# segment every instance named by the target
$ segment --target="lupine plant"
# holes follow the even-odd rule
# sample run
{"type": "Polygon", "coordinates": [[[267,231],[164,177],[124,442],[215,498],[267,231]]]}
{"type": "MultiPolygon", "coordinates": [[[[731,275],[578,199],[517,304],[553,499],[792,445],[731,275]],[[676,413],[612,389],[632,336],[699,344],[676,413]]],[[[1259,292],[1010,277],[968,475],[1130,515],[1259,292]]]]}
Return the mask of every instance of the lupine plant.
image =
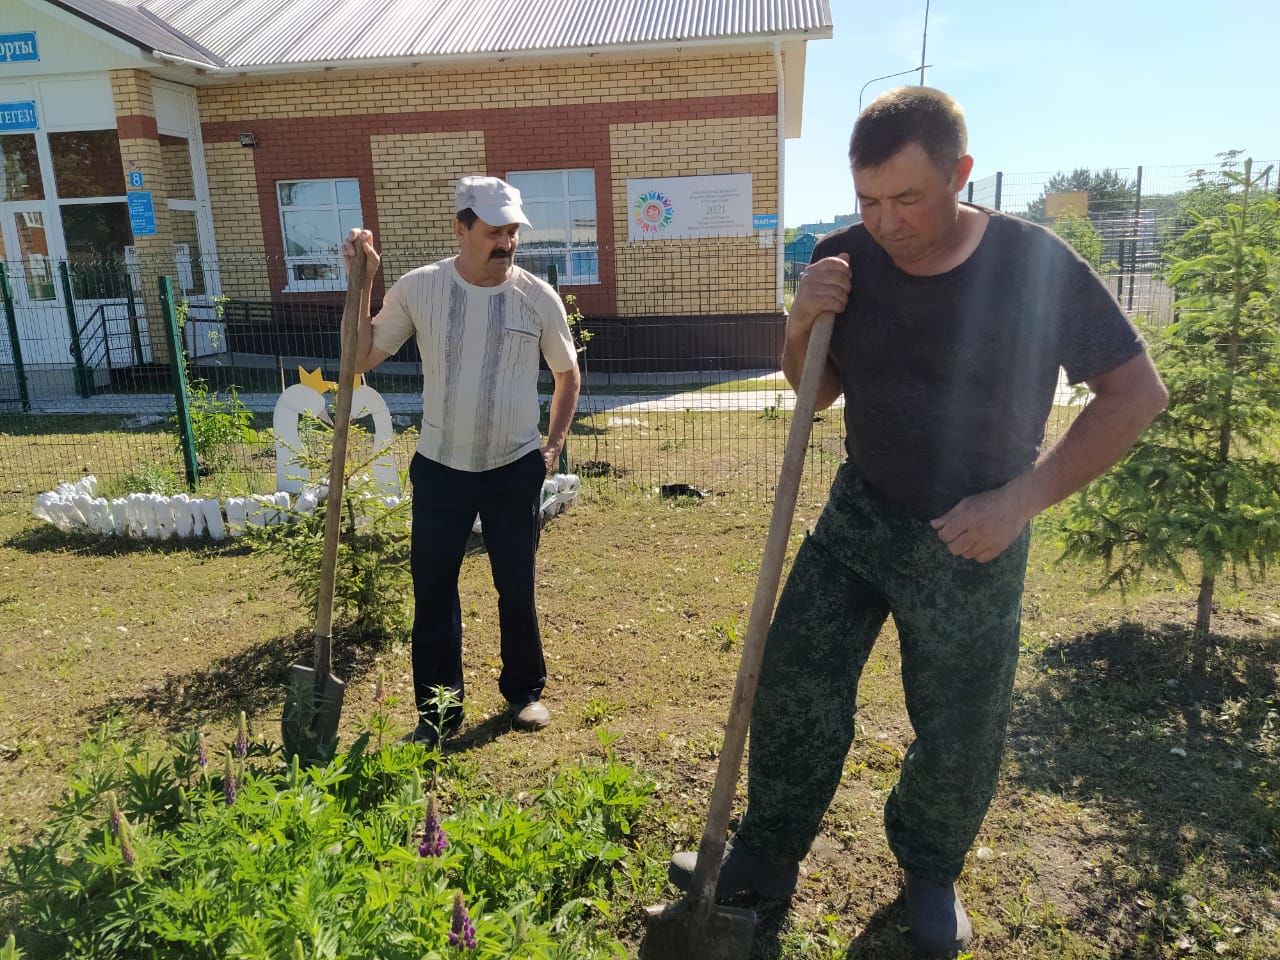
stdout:
{"type": "Polygon", "coordinates": [[[544,789],[520,798],[487,798],[472,769],[423,746],[394,740],[377,750],[368,731],[326,766],[286,765],[268,744],[250,743],[241,758],[237,742],[225,755],[220,774],[211,771],[203,736],[193,731],[158,752],[123,739],[109,725],[86,743],[50,823],[36,838],[11,848],[0,874],[0,930],[13,930],[17,939],[0,951],[3,958],[254,958],[339,957],[366,960],[545,958],[552,960],[603,960],[626,955],[608,928],[610,898],[630,895],[627,884],[636,873],[633,824],[649,801],[650,787],[610,755],[563,771],[544,789]],[[424,768],[432,774],[433,797],[424,792],[424,768]]]}

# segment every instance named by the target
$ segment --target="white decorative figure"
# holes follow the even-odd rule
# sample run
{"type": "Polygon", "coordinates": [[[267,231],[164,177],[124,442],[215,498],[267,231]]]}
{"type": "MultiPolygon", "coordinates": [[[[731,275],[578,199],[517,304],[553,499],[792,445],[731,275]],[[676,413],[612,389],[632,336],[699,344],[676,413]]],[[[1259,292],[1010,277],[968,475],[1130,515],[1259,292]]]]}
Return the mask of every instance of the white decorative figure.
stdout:
{"type": "Polygon", "coordinates": [[[580,481],[576,474],[558,474],[554,477],[557,488],[557,499],[561,508],[565,507],[575,501],[580,487],[580,481]]]}
{"type": "Polygon", "coordinates": [[[47,491],[38,495],[33,509],[33,517],[55,525],[53,505],[56,501],[58,495],[53,491],[47,491]]]}
{"type": "Polygon", "coordinates": [[[81,512],[85,514],[89,522],[90,530],[94,533],[104,537],[113,533],[113,523],[108,502],[104,498],[95,498],[88,499],[86,504],[81,507],[81,512]]]}
{"type": "Polygon", "coordinates": [[[279,523],[286,523],[290,518],[290,496],[288,492],[284,491],[277,491],[274,495],[274,500],[277,511],[272,522],[279,523]]]}
{"type": "Polygon", "coordinates": [[[304,486],[300,492],[297,500],[295,509],[298,514],[309,516],[314,512],[320,495],[320,488],[313,486],[304,486]]]}
{"type": "Polygon", "coordinates": [[[549,477],[543,481],[539,499],[540,511],[544,519],[548,519],[558,512],[558,502],[557,497],[558,489],[554,479],[549,477]]]}
{"type": "Polygon", "coordinates": [[[228,497],[225,502],[226,510],[226,531],[231,537],[236,537],[242,534],[246,525],[247,515],[247,507],[245,499],[240,497],[228,497]]]}
{"type": "Polygon", "coordinates": [[[364,416],[371,416],[374,422],[373,457],[370,467],[376,486],[387,494],[395,495],[400,493],[399,476],[394,454],[395,434],[391,416],[384,398],[372,388],[362,383],[354,391],[352,400],[351,417],[353,421],[364,416]]]}
{"type": "MultiPolygon", "coordinates": [[[[273,415],[273,429],[277,442],[277,490],[298,494],[307,483],[307,471],[298,458],[302,443],[299,433],[299,419],[306,411],[326,422],[330,421],[324,394],[338,385],[324,379],[319,369],[309,372],[299,367],[300,382],[285,389],[278,400],[273,415]]],[[[351,421],[367,416],[374,420],[373,457],[370,467],[375,483],[387,494],[399,494],[399,477],[394,454],[394,425],[385,400],[369,386],[358,381],[352,395],[351,421]]]]}
{"type": "Polygon", "coordinates": [[[168,498],[162,495],[154,494],[151,500],[153,515],[153,530],[151,536],[156,539],[167,540],[172,537],[174,530],[174,520],[173,511],[168,498]]]}
{"type": "Polygon", "coordinates": [[[186,506],[192,521],[190,536],[197,539],[204,536],[206,527],[202,500],[194,496],[189,498],[186,506]]]}
{"type": "Polygon", "coordinates": [[[184,539],[190,538],[192,532],[193,522],[189,506],[189,499],[186,494],[177,494],[170,500],[174,521],[174,531],[177,537],[184,539]]]}
{"type": "Polygon", "coordinates": [[[216,541],[220,541],[226,538],[226,529],[223,519],[221,505],[217,499],[207,499],[200,502],[209,536],[216,541]]]}
{"type": "Polygon", "coordinates": [[[308,382],[300,382],[289,387],[283,391],[275,406],[273,417],[273,431],[276,441],[277,477],[276,485],[278,490],[297,492],[306,484],[308,470],[299,460],[302,444],[299,432],[299,422],[303,412],[308,412],[328,423],[329,419],[324,395],[308,382]]]}
{"type": "Polygon", "coordinates": [[[144,520],[143,507],[146,495],[139,493],[132,493],[126,499],[126,513],[127,521],[126,534],[133,539],[141,539],[144,534],[144,520]]]}
{"type": "Polygon", "coordinates": [[[89,526],[89,518],[85,511],[92,512],[89,498],[82,493],[77,492],[63,498],[67,505],[68,515],[75,529],[81,532],[88,530],[89,526]]]}
{"type": "Polygon", "coordinates": [[[127,510],[127,500],[120,498],[111,499],[111,509],[114,533],[122,538],[127,536],[128,527],[127,510]]]}
{"type": "Polygon", "coordinates": [[[261,527],[273,523],[276,512],[273,495],[254,494],[249,499],[249,506],[247,514],[247,521],[249,525],[261,527]]]}

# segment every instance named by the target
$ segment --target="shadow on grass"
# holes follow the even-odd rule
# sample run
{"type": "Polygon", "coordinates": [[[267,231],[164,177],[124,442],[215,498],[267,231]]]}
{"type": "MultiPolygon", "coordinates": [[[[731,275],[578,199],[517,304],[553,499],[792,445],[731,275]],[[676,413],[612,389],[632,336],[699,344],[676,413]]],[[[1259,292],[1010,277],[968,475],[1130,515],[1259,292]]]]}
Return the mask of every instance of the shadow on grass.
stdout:
{"type": "MultiPolygon", "coordinates": [[[[169,675],[164,681],[138,693],[109,698],[86,715],[90,723],[96,725],[125,710],[155,717],[167,731],[187,730],[199,719],[218,717],[229,718],[242,709],[250,716],[265,716],[269,709],[278,708],[284,699],[289,668],[294,663],[311,665],[313,656],[312,628],[308,627],[222,658],[207,667],[179,675],[169,675]]],[[[379,649],[370,644],[357,642],[340,631],[334,636],[333,672],[345,680],[349,688],[373,674],[379,649]]]]}
{"type": "MultiPolygon", "coordinates": [[[[850,943],[842,956],[844,960],[911,960],[915,957],[906,928],[906,917],[901,897],[880,906],[850,943]]],[[[830,944],[791,943],[786,934],[790,913],[790,903],[778,901],[759,901],[741,904],[757,910],[758,922],[755,941],[750,960],[782,960],[811,955],[832,956],[830,944]]]]}
{"type": "Polygon", "coordinates": [[[1280,822],[1275,785],[1280,779],[1280,732],[1275,721],[1280,692],[1275,666],[1277,638],[1240,618],[1219,613],[1214,647],[1199,649],[1187,624],[1126,621],[1104,631],[1080,635],[1049,647],[1034,662],[1041,677],[1019,693],[1010,727],[1010,751],[1018,766],[1011,780],[1025,790],[1061,797],[1106,811],[1108,845],[1118,852],[1113,877],[1090,890],[1088,912],[1081,919],[1104,943],[1107,930],[1128,929],[1159,942],[1174,940],[1194,922],[1194,909],[1174,918],[1135,905],[1144,898],[1181,904],[1185,892],[1209,900],[1205,881],[1243,891],[1260,890],[1278,866],[1271,847],[1280,839],[1280,822]]]}
{"type": "Polygon", "coordinates": [[[242,540],[232,539],[217,542],[206,539],[194,540],[175,539],[165,540],[141,540],[63,532],[47,522],[27,528],[4,541],[3,546],[29,553],[72,553],[85,556],[126,556],[141,553],[234,555],[243,555],[251,552],[248,544],[242,540]]]}

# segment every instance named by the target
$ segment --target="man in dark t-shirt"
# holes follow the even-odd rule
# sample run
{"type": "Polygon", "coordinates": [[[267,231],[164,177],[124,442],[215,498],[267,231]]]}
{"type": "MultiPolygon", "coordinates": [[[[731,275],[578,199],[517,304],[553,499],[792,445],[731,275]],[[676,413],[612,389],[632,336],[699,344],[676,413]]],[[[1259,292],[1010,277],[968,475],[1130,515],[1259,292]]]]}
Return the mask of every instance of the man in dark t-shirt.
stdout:
{"type": "MultiPolygon", "coordinates": [[[[1168,397],[1138,334],[1090,267],[1050,231],[958,200],[971,171],[962,110],[948,95],[928,88],[907,86],[881,96],[858,117],[849,152],[864,221],[823,239],[802,278],[787,324],[782,369],[797,385],[814,318],[827,311],[837,315],[817,408],[844,396],[847,452],[822,515],[797,554],[769,631],[752,717],[747,810],[726,851],[716,895],[788,896],[837,786],[852,738],[859,676],[884,621],[892,613],[900,640],[904,693],[915,735],[884,811],[889,844],[905,873],[904,896],[912,940],[926,954],[953,954],[968,944],[972,931],[955,884],[995,789],[1011,702],[1031,518],[1111,467],[1163,407],[1168,397]],[[1095,394],[1059,442],[1043,454],[1041,447],[1061,368],[1095,394]]],[[[697,857],[686,852],[673,857],[670,879],[687,890],[697,857]]]]}

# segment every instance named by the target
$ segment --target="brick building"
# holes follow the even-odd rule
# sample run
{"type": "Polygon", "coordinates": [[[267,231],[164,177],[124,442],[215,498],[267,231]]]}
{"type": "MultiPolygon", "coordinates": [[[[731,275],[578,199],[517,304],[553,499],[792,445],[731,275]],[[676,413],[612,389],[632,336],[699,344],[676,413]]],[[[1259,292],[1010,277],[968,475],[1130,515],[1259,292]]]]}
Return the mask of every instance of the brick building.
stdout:
{"type": "Polygon", "coordinates": [[[376,232],[390,278],[451,251],[452,182],[471,172],[503,176],[521,187],[535,228],[522,232],[521,263],[544,274],[550,264],[586,314],[606,326],[640,318],[779,316],[782,298],[782,163],[784,138],[799,136],[806,41],[832,35],[828,0],[666,0],[605,4],[592,0],[366,0],[9,0],[0,42],[0,258],[9,263],[23,357],[29,369],[65,369],[74,326],[95,317],[122,336],[126,314],[143,317],[142,327],[106,350],[118,363],[162,354],[150,274],[166,273],[193,304],[226,296],[228,314],[252,308],[282,319],[303,306],[333,305],[345,283],[334,245],[347,227],[361,223],[376,232]]]}

